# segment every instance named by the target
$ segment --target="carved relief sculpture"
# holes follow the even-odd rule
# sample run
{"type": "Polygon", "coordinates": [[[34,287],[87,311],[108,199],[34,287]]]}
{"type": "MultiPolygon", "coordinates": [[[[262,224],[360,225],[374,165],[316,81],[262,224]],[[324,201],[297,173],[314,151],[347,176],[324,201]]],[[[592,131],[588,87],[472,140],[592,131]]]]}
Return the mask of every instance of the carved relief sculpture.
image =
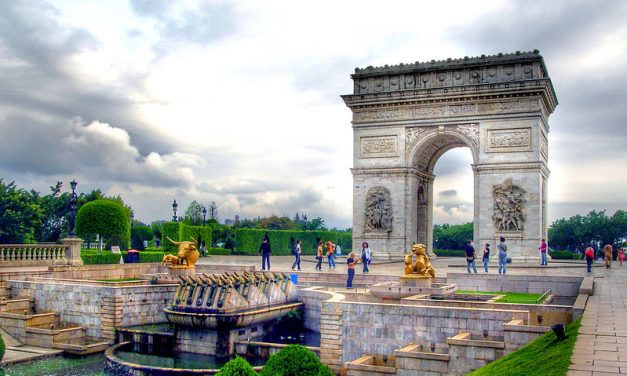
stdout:
{"type": "Polygon", "coordinates": [[[377,137],[362,137],[361,140],[361,152],[360,150],[361,157],[375,157],[394,156],[398,155],[398,140],[397,136],[379,136],[377,137]]]}
{"type": "Polygon", "coordinates": [[[496,184],[493,189],[494,205],[494,213],[492,217],[495,227],[500,231],[522,231],[524,227],[525,216],[524,211],[525,203],[527,202],[526,191],[522,188],[513,184],[512,179],[508,178],[501,184],[496,184]]]}
{"type": "Polygon", "coordinates": [[[366,215],[365,228],[365,232],[390,232],[392,229],[392,212],[390,194],[388,190],[382,187],[373,187],[368,192],[365,205],[365,217],[366,215]]]}

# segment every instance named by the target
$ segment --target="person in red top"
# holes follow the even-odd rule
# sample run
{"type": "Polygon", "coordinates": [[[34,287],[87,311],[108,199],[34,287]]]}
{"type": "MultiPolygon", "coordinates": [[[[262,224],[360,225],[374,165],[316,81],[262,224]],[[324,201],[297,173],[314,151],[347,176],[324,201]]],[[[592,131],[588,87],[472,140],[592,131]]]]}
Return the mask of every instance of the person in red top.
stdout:
{"type": "Polygon", "coordinates": [[[545,239],[542,239],[540,246],[538,249],[540,250],[541,260],[541,265],[545,266],[548,265],[548,261],[547,252],[548,247],[546,242],[545,239]]]}
{"type": "Polygon", "coordinates": [[[617,258],[621,267],[622,267],[622,262],[624,259],[625,258],[624,249],[621,247],[618,252],[617,258]]]}
{"type": "Polygon", "coordinates": [[[585,252],[585,256],[587,264],[587,272],[591,272],[591,269],[592,263],[594,259],[594,249],[591,244],[586,248],[585,252]]]}
{"type": "Polygon", "coordinates": [[[348,289],[352,289],[352,282],[354,277],[355,271],[355,265],[359,262],[359,258],[355,260],[355,256],[353,252],[351,252],[348,256],[347,261],[348,271],[348,275],[346,288],[348,289]]]}

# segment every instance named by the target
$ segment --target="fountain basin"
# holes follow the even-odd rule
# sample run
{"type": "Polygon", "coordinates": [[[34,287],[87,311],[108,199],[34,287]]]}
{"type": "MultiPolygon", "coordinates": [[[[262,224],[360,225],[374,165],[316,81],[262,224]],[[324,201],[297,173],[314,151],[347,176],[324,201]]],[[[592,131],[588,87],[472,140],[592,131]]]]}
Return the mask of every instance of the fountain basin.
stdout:
{"type": "MultiPolygon", "coordinates": [[[[127,375],[142,376],[175,375],[196,376],[215,375],[232,357],[225,357],[221,358],[195,354],[171,356],[167,356],[137,353],[132,351],[132,343],[128,342],[124,342],[108,348],[105,352],[106,364],[105,369],[110,373],[116,375],[120,374],[127,375]]],[[[258,359],[248,359],[246,360],[254,366],[255,371],[260,371],[262,368],[261,364],[266,360],[258,359]]]]}
{"type": "Polygon", "coordinates": [[[294,310],[302,309],[304,305],[302,302],[294,302],[247,310],[225,313],[204,313],[179,311],[169,308],[165,308],[164,311],[168,321],[176,325],[199,328],[211,329],[244,327],[271,320],[275,318],[280,317],[294,310]]]}

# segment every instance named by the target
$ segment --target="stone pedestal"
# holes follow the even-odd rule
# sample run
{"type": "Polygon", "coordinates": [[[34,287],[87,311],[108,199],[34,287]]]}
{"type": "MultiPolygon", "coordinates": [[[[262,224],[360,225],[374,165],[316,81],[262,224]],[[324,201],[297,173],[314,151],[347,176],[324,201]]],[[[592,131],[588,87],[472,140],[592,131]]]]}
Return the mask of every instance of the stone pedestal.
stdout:
{"type": "Polygon", "coordinates": [[[431,287],[431,280],[430,276],[424,276],[416,274],[410,275],[404,275],[400,277],[400,286],[413,287],[431,287]]]}
{"type": "Polygon", "coordinates": [[[173,279],[178,279],[179,275],[181,277],[193,276],[197,273],[195,267],[186,267],[168,266],[168,271],[170,275],[173,279]]]}
{"type": "Polygon", "coordinates": [[[81,256],[81,248],[83,243],[83,239],[76,237],[69,237],[62,239],[62,243],[67,246],[66,251],[66,257],[68,261],[68,265],[75,266],[82,266],[83,262],[81,256]]]}

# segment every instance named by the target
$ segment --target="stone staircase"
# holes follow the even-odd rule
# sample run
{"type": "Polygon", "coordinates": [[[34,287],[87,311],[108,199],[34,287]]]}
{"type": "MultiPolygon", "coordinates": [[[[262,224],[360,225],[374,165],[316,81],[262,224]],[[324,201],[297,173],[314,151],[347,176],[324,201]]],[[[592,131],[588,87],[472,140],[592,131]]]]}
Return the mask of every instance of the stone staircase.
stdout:
{"type": "Polygon", "coordinates": [[[23,345],[60,350],[77,355],[83,355],[105,351],[110,343],[87,337],[85,329],[80,325],[61,321],[59,312],[36,312],[33,299],[26,297],[12,297],[9,291],[5,285],[0,285],[0,327],[8,334],[23,345]]]}

